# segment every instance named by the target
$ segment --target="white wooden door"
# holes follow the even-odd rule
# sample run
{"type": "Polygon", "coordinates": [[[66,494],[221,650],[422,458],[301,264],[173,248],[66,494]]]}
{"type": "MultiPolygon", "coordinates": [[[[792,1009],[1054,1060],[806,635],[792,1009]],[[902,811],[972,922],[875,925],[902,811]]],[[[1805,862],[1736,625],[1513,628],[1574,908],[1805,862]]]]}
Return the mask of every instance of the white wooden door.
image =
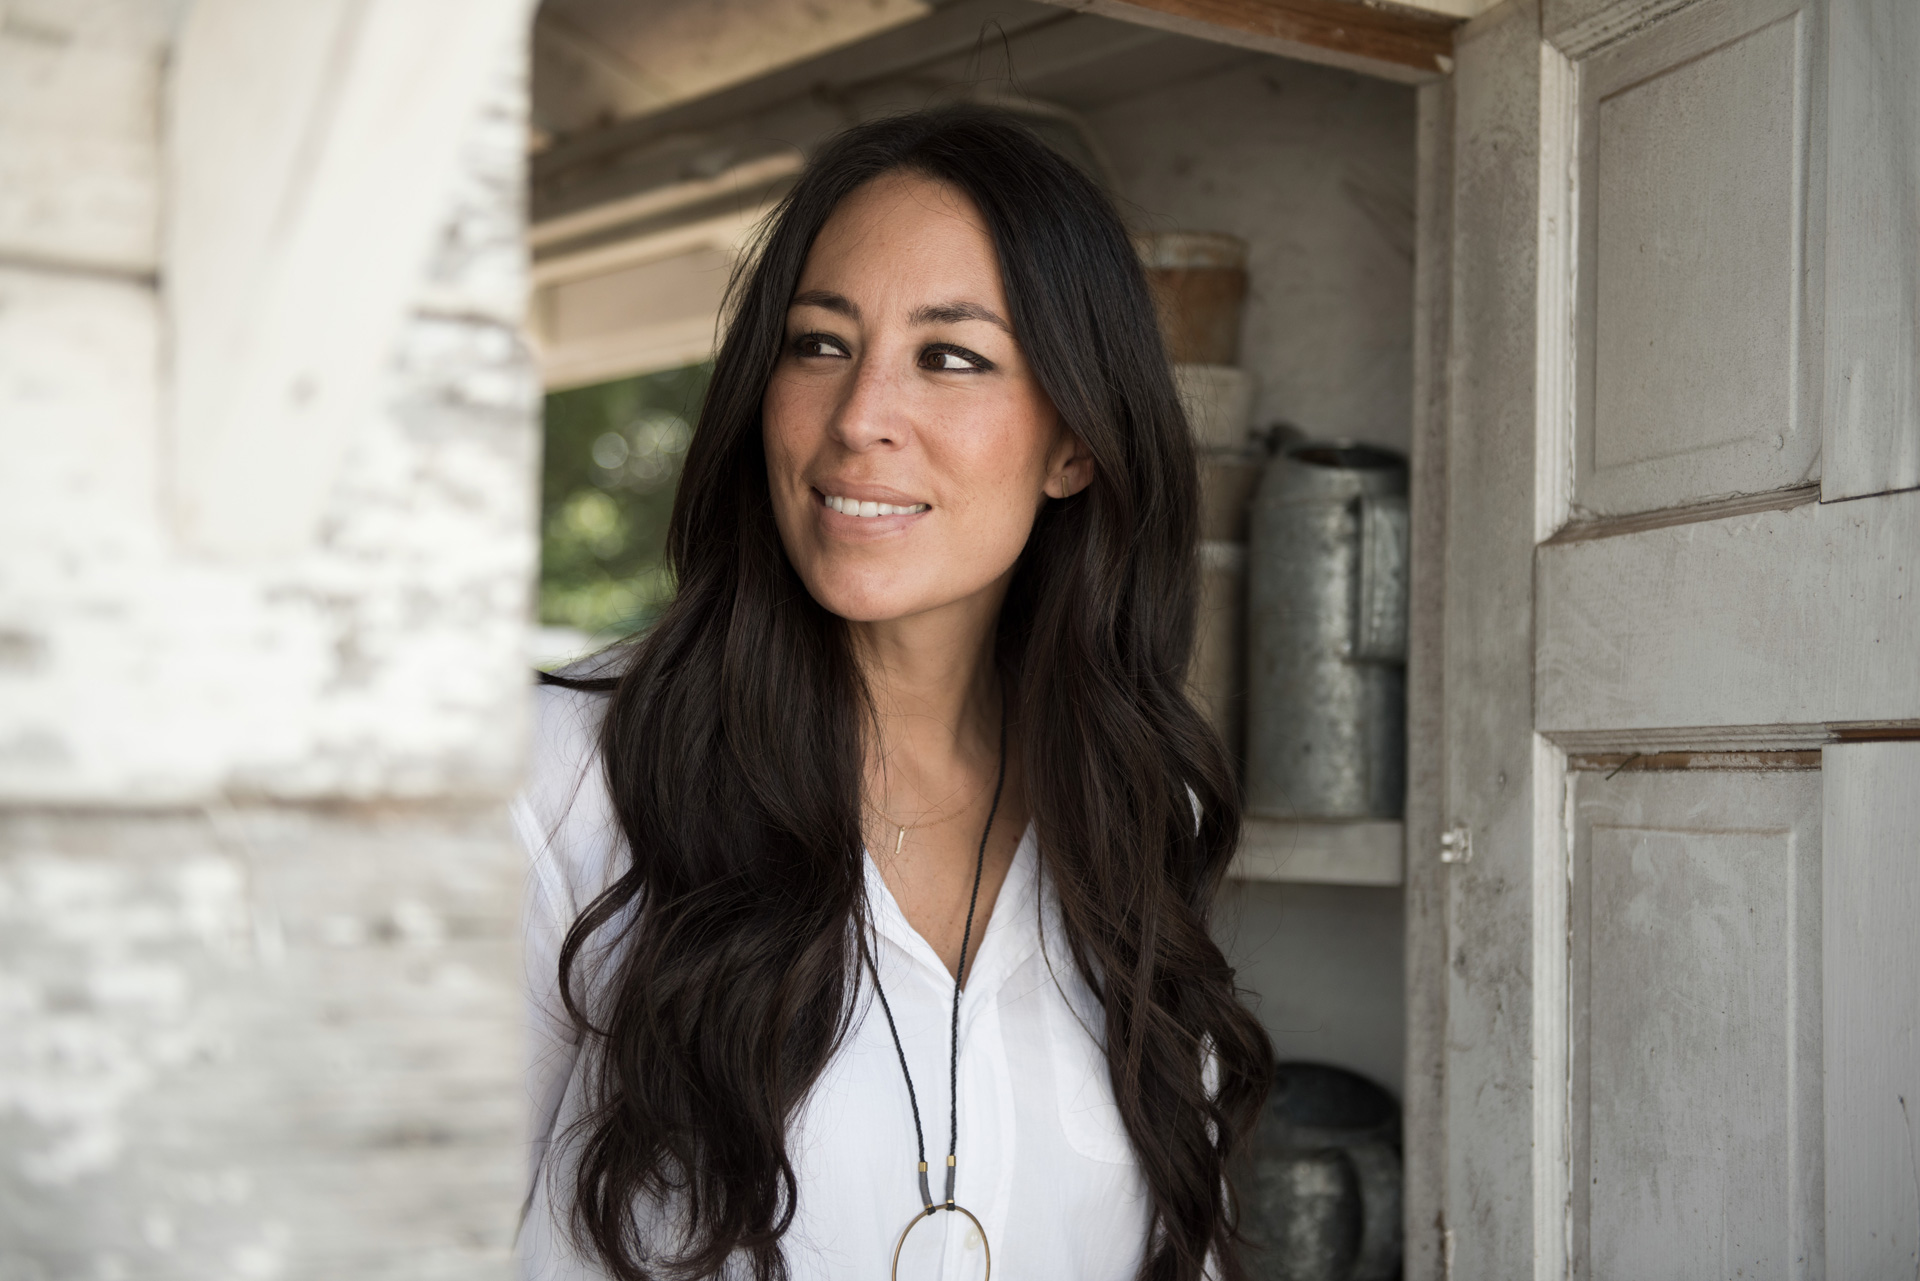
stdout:
{"type": "Polygon", "coordinates": [[[1451,83],[1422,89],[1422,355],[1416,455],[1416,569],[1430,584],[1416,603],[1410,852],[1409,1276],[1475,1278],[1916,1278],[1920,1269],[1920,484],[1920,0],[1511,0],[1461,29],[1451,83]]]}

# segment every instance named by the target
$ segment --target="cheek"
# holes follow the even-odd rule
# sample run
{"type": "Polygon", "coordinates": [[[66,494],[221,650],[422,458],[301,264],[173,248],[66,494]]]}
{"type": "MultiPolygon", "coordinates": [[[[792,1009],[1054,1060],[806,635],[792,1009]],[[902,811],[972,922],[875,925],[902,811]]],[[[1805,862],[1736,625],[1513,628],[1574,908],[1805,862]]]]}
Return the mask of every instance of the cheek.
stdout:
{"type": "Polygon", "coordinates": [[[790,458],[795,451],[796,426],[804,419],[792,383],[776,374],[769,382],[762,404],[762,432],[769,463],[790,458]]]}
{"type": "Polygon", "coordinates": [[[762,403],[762,439],[771,491],[776,504],[790,502],[797,476],[815,451],[822,432],[819,415],[813,412],[804,388],[777,375],[770,382],[762,403]]]}
{"type": "Polygon", "coordinates": [[[966,504],[954,526],[956,557],[970,561],[1005,561],[997,569],[1008,568],[1024,546],[1039,508],[1044,481],[1050,421],[1038,422],[1021,414],[1015,426],[977,434],[968,448],[957,450],[946,461],[951,475],[965,477],[966,504]]]}

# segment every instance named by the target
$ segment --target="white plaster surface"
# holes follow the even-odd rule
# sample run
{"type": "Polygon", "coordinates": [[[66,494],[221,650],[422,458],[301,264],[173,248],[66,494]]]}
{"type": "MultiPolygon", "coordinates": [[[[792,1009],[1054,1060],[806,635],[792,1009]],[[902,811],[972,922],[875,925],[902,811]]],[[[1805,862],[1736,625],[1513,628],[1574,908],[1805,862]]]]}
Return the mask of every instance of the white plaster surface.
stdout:
{"type": "Polygon", "coordinates": [[[219,561],[182,549],[169,522],[167,452],[179,429],[162,408],[170,352],[155,291],[141,280],[0,265],[0,676],[0,799],[115,804],[194,801],[228,794],[306,798],[498,794],[511,786],[519,763],[533,541],[538,384],[517,326],[524,275],[520,204],[524,100],[522,48],[502,48],[485,110],[447,141],[461,153],[432,251],[385,359],[375,413],[344,438],[316,537],[297,553],[249,561],[219,561]]]}
{"type": "Polygon", "coordinates": [[[1088,113],[1088,122],[1111,163],[1120,193],[1144,229],[1224,231],[1249,241],[1249,291],[1239,361],[1256,378],[1255,424],[1288,421],[1314,437],[1358,440],[1407,451],[1411,430],[1414,95],[1404,86],[1314,65],[1258,56],[1088,113]]]}
{"type": "MultiPolygon", "coordinates": [[[[162,236],[165,77],[179,74],[175,0],[9,0],[0,6],[0,1281],[302,1281],[503,1278],[522,1189],[520,1009],[515,921],[522,865],[501,811],[522,752],[534,531],[538,388],[521,334],[525,24],[487,49],[477,92],[444,130],[444,176],[415,175],[434,207],[389,304],[366,412],[337,429],[325,477],[254,470],[264,500],[301,478],[321,496],[316,530],[297,546],[227,557],[190,549],[178,526],[180,467],[178,280],[162,236]]],[[[364,54],[385,28],[370,19],[361,45],[296,44],[293,59],[364,54]]],[[[214,156],[202,167],[239,193],[250,173],[214,156]]],[[[301,13],[308,0],[248,0],[255,12],[301,13]]],[[[362,17],[419,7],[414,0],[348,5],[362,17]]],[[[342,253],[339,279],[383,256],[342,253]]],[[[323,371],[338,354],[320,342],[309,354],[323,371]]]]}
{"type": "Polygon", "coordinates": [[[159,105],[166,53],[182,0],[10,0],[0,8],[0,260],[24,260],[144,274],[157,266],[159,105]]]}
{"type": "Polygon", "coordinates": [[[0,813],[0,1182],[0,1277],[219,1281],[255,1278],[503,1278],[521,1191],[519,1002],[512,927],[521,863],[498,805],[317,811],[255,807],[154,814],[0,813]]]}

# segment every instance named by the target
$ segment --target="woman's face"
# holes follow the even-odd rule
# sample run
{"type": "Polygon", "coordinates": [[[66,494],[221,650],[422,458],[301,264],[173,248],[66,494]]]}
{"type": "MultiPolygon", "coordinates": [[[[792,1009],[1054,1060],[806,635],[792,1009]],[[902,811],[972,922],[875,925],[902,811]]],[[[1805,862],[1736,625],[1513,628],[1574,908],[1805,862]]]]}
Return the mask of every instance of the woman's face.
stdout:
{"type": "Polygon", "coordinates": [[[873,180],[842,201],[812,246],[788,313],[784,346],[763,402],[764,444],[775,516],[787,553],[816,601],[834,613],[855,622],[889,622],[974,600],[997,604],[1042,502],[1083,487],[1092,471],[1084,449],[1062,425],[1013,335],[995,249],[973,202],[952,187],[923,177],[896,173],[873,180]]]}

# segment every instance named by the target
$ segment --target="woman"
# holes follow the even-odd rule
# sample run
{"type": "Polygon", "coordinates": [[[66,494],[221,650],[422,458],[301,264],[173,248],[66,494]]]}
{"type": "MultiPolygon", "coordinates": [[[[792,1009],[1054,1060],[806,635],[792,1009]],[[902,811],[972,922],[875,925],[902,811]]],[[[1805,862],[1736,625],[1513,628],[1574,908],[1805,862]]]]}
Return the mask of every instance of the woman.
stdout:
{"type": "Polygon", "coordinates": [[[1072,1278],[1238,1276],[1226,1160],[1252,1122],[1270,1076],[1271,1052],[1206,924],[1237,834],[1240,804],[1227,756],[1182,689],[1195,615],[1196,467],[1141,273],[1112,205],[1084,176],[1005,116],[955,107],[849,129],[812,160],[732,291],[729,327],[686,463],[669,539],[679,593],[649,634],[543,690],[534,778],[515,815],[534,862],[527,945],[536,1021],[534,1178],[519,1248],[529,1277],[971,1277],[1072,1278]]]}

